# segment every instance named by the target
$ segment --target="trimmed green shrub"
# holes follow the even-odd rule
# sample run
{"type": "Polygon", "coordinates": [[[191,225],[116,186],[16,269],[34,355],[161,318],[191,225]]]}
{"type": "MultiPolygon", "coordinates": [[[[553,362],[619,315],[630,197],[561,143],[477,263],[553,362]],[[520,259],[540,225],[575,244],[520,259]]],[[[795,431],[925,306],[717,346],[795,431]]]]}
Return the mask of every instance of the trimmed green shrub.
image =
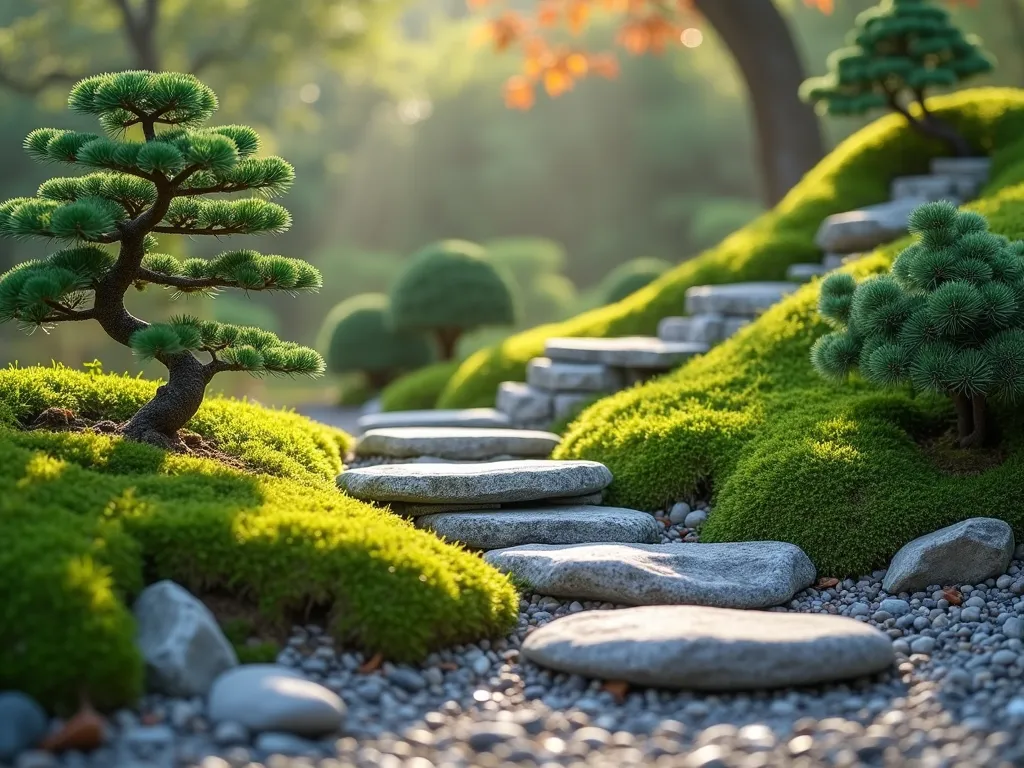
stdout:
{"type": "Polygon", "coordinates": [[[948,201],[919,206],[910,217],[910,228],[921,240],[902,251],[893,264],[892,274],[876,277],[857,285],[849,274],[830,275],[821,286],[819,313],[840,329],[819,339],[811,349],[811,359],[817,371],[827,378],[843,382],[856,369],[870,383],[884,387],[910,386],[914,391],[939,393],[951,398],[957,412],[958,439],[960,447],[980,447],[991,441],[987,415],[990,397],[1015,402],[1024,391],[1024,244],[989,233],[985,218],[973,212],[960,212],[948,201]]]}
{"type": "Polygon", "coordinates": [[[935,87],[950,87],[963,80],[993,70],[993,61],[976,36],[964,34],[954,26],[947,11],[929,0],[883,0],[880,4],[859,14],[851,36],[852,46],[834,51],[828,59],[829,74],[804,81],[800,96],[831,115],[859,115],[874,109],[887,108],[901,114],[916,131],[944,141],[953,152],[964,156],[971,153],[972,145],[953,127],[930,112],[925,105],[926,92],[935,87]]]}
{"type": "Polygon", "coordinates": [[[148,324],[125,310],[124,296],[131,287],[161,286],[180,294],[206,294],[226,288],[254,291],[282,290],[292,293],[319,290],[321,274],[305,261],[243,249],[226,252],[212,259],[185,259],[155,252],[158,234],[217,236],[284,232],[292,221],[286,209],[264,198],[286,193],[294,179],[294,168],[279,157],[256,157],[261,142],[255,131],[245,126],[202,127],[219,106],[214,92],[190,74],[129,71],[86,78],[73,86],[67,102],[73,111],[95,116],[109,137],[44,127],[30,133],[23,145],[30,157],[44,163],[63,162],[92,172],[82,176],[50,179],[41,185],[35,198],[15,198],[0,204],[0,236],[39,237],[68,244],[43,260],[23,262],[0,277],[0,321],[15,321],[32,329],[64,322],[96,320],[107,335],[146,360],[155,359],[168,369],[168,380],[129,420],[122,432],[132,439],[164,446],[176,443],[177,431],[198,411],[212,377],[228,370],[255,374],[322,374],[325,362],[314,350],[281,340],[265,328],[231,325],[182,315],[164,323],[148,324]],[[247,191],[253,196],[235,200],[205,198],[247,191]],[[126,131],[138,125],[144,141],[126,140],[126,131]]]}
{"type": "Polygon", "coordinates": [[[514,290],[518,327],[523,328],[542,323],[560,320],[570,313],[576,298],[576,289],[572,281],[562,274],[567,262],[566,254],[559,244],[546,238],[504,238],[485,242],[484,247],[487,259],[509,276],[514,290]]]}
{"type": "MultiPolygon", "coordinates": [[[[784,280],[789,264],[820,260],[820,253],[812,239],[824,217],[887,199],[891,178],[900,175],[926,172],[929,160],[942,146],[918,134],[898,115],[885,116],[845,140],[799,183],[778,206],[704,253],[679,265],[653,283],[619,303],[584,313],[564,322],[545,325],[509,337],[500,344],[469,356],[452,379],[437,404],[442,408],[492,406],[499,383],[506,380],[524,380],[527,361],[543,354],[545,339],[558,336],[588,336],[605,337],[655,333],[660,318],[678,313],[691,286],[754,280],[784,280]]],[[[929,110],[955,126],[982,153],[1011,146],[1024,129],[1024,93],[1015,89],[990,88],[965,91],[929,100],[929,110]]],[[[996,165],[994,175],[1008,172],[1005,165],[996,165]]]]}
{"type": "MultiPolygon", "coordinates": [[[[942,437],[955,415],[948,397],[878,387],[856,376],[842,385],[822,378],[810,363],[811,346],[831,329],[818,313],[820,281],[802,287],[728,340],[669,375],[597,402],[572,424],[555,457],[603,460],[615,474],[607,502],[650,510],[696,493],[713,493],[713,511],[701,534],[703,541],[778,540],[795,543],[806,551],[822,575],[855,577],[885,566],[899,548],[914,538],[970,517],[987,516],[1008,520],[1019,537],[1024,534],[1024,510],[1017,501],[1024,491],[1024,419],[1018,408],[995,405],[992,416],[1005,435],[999,450],[967,451],[949,448],[942,437]]],[[[1024,169],[1006,165],[1020,162],[1024,154],[1000,140],[1001,151],[993,156],[993,181],[968,208],[988,219],[992,233],[1016,240],[1024,236],[1024,169]],[[999,179],[1017,179],[1008,187],[999,179]]],[[[910,240],[903,240],[845,266],[841,272],[859,280],[887,271],[910,240]]],[[[987,133],[1014,126],[1021,131],[1022,105],[990,112],[987,133]]]]}
{"type": "Polygon", "coordinates": [[[328,371],[335,373],[361,372],[365,376],[372,390],[379,391],[400,373],[429,364],[434,358],[434,351],[428,338],[420,333],[394,330],[390,321],[388,297],[382,294],[363,294],[346,300],[335,306],[325,319],[320,332],[318,347],[325,350],[328,371]]]}
{"type": "Polygon", "coordinates": [[[519,600],[509,580],[472,554],[442,541],[385,510],[345,497],[334,485],[343,435],[295,416],[215,397],[208,399],[188,427],[219,441],[220,448],[247,462],[248,471],[95,432],[24,431],[20,426],[51,405],[74,407],[93,418],[117,418],[152,395],[152,385],[134,379],[53,369],[0,370],[0,563],[0,688],[23,690],[59,713],[74,708],[82,692],[103,710],[131,705],[142,689],[143,666],[134,642],[135,626],[128,606],[147,581],[170,578],[201,596],[213,593],[280,633],[313,611],[339,640],[402,662],[420,659],[430,650],[505,632],[514,624],[519,600]]]}
{"type": "Polygon", "coordinates": [[[485,253],[479,245],[459,240],[446,240],[427,246],[415,255],[390,291],[392,323],[397,330],[432,333],[437,340],[443,361],[453,359],[459,338],[466,332],[486,325],[512,325],[515,320],[514,302],[511,288],[505,277],[486,258],[485,253]]]}
{"type": "Polygon", "coordinates": [[[602,281],[599,291],[603,304],[613,304],[631,295],[646,286],[671,269],[672,265],[662,259],[646,258],[639,258],[621,264],[608,273],[602,281]]]}
{"type": "Polygon", "coordinates": [[[461,361],[453,360],[435,363],[399,377],[385,388],[381,394],[381,406],[383,411],[393,411],[431,409],[436,406],[437,399],[451,377],[457,369],[461,361]]]}

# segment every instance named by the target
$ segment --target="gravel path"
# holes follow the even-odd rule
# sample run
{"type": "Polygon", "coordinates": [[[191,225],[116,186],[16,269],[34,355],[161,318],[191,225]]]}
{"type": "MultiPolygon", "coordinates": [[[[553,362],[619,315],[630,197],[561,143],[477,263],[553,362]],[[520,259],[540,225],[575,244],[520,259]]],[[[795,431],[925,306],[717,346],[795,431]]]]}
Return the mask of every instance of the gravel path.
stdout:
{"type": "MultiPolygon", "coordinates": [[[[930,592],[891,598],[881,590],[882,573],[800,593],[790,604],[773,610],[840,614],[872,623],[894,638],[899,668],[877,678],[818,688],[719,696],[638,689],[629,691],[574,675],[556,674],[519,660],[518,647],[532,629],[571,612],[616,609],[612,604],[566,602],[534,594],[522,600],[519,625],[507,638],[449,649],[432,655],[419,667],[384,664],[374,672],[361,671],[365,657],[338,648],[318,627],[297,627],[279,660],[340,693],[348,706],[345,737],[316,742],[282,734],[265,734],[254,738],[230,722],[214,727],[204,718],[202,701],[145,700],[139,712],[118,712],[108,746],[92,755],[68,754],[58,764],[75,768],[164,766],[293,768],[357,766],[392,768],[543,766],[679,766],[687,768],[806,766],[925,766],[939,768],[1024,765],[1024,690],[1024,562],[1016,558],[1006,576],[956,592],[930,592]]],[[[667,521],[664,541],[694,541],[697,532],[667,521]]],[[[58,762],[29,754],[16,768],[50,768],[58,762]]]]}

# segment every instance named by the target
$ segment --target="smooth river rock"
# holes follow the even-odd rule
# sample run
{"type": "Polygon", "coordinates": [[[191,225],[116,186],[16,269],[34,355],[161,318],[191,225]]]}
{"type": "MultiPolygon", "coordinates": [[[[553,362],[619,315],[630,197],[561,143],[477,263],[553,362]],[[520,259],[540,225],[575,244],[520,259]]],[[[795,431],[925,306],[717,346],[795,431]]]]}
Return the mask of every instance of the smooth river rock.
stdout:
{"type": "Polygon", "coordinates": [[[883,588],[891,594],[910,593],[935,585],[940,587],[963,584],[977,584],[1007,572],[1015,547],[1013,530],[1006,522],[993,518],[972,518],[915,539],[899,550],[891,562],[883,582],[883,588]]]}
{"type": "Polygon", "coordinates": [[[815,566],[801,549],[790,543],[760,541],[716,544],[632,544],[526,545],[491,551],[483,556],[489,563],[527,584],[536,592],[549,596],[637,605],[676,604],[751,609],[779,605],[791,600],[795,593],[811,585],[816,577],[815,566]]]}
{"type": "Polygon", "coordinates": [[[251,664],[232,669],[218,677],[209,693],[207,712],[213,723],[228,722],[237,723],[254,732],[277,731],[312,737],[322,736],[338,730],[346,714],[345,705],[335,693],[323,686],[305,678],[299,671],[281,665],[265,664],[251,664]]]}
{"type": "Polygon", "coordinates": [[[355,452],[357,456],[385,456],[393,458],[408,458],[428,456],[454,460],[484,460],[505,455],[526,458],[546,458],[559,443],[561,438],[554,433],[530,430],[475,428],[467,427],[408,427],[372,430],[362,435],[356,443],[355,452]]]}
{"type": "Polygon", "coordinates": [[[480,427],[501,428],[510,426],[507,416],[492,408],[471,408],[462,409],[412,410],[375,413],[364,415],[357,422],[358,429],[365,432],[375,429],[399,427],[480,427]]]}
{"type": "Polygon", "coordinates": [[[657,543],[664,527],[649,513],[630,509],[601,506],[567,506],[501,509],[470,512],[455,512],[420,516],[416,522],[417,526],[430,530],[450,541],[459,541],[474,549],[491,550],[526,544],[572,544],[590,542],[657,543]]]}
{"type": "Polygon", "coordinates": [[[819,614],[744,611],[705,607],[656,605],[612,611],[590,611],[559,618],[527,636],[521,651],[529,661],[558,671],[649,686],[707,691],[734,691],[809,685],[870,675],[891,667],[895,659],[890,639],[880,631],[855,619],[819,614]]]}
{"type": "Polygon", "coordinates": [[[666,342],[654,337],[633,336],[610,338],[550,338],[545,343],[545,355],[552,360],[571,362],[595,363],[624,368],[668,370],[681,364],[693,356],[707,351],[708,345],[688,342],[666,342]]]}
{"type": "Polygon", "coordinates": [[[459,504],[472,503],[509,503],[588,494],[603,490],[612,482],[611,472],[602,464],[590,461],[516,460],[467,464],[413,464],[385,465],[347,470],[338,477],[337,485],[353,497],[367,501],[459,504]]]}

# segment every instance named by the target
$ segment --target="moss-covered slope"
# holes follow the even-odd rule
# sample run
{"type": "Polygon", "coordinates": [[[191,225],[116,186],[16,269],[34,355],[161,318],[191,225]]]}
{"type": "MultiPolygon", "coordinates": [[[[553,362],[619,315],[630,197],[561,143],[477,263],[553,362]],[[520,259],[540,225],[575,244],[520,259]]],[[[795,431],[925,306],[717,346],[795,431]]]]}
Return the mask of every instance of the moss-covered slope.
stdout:
{"type": "Polygon", "coordinates": [[[105,708],[129,703],[141,690],[142,666],[134,645],[130,601],[146,582],[170,578],[201,595],[212,594],[285,629],[303,616],[324,614],[335,636],[397,660],[417,658],[433,648],[498,633],[514,622],[518,599],[509,581],[476,556],[447,544],[389,513],[344,496],[333,485],[345,436],[296,416],[212,397],[189,426],[259,471],[242,473],[211,460],[173,454],[99,433],[26,431],[20,427],[48,406],[63,405],[92,418],[123,418],[151,395],[152,384],[119,377],[83,374],[65,369],[30,369],[0,371],[0,636],[0,687],[23,690],[56,709],[76,704],[81,691],[105,708]]]}
{"type": "MultiPolygon", "coordinates": [[[[714,511],[701,535],[704,541],[785,540],[803,546],[822,573],[836,575],[861,574],[886,565],[895,551],[910,539],[970,516],[990,516],[1005,519],[1024,535],[1024,421],[1013,407],[997,414],[1006,436],[1003,456],[984,455],[982,459],[940,449],[931,441],[949,427],[954,417],[948,399],[875,389],[861,381],[833,385],[817,375],[810,365],[809,350],[815,339],[829,330],[816,311],[819,281],[802,288],[728,341],[664,378],[600,401],[574,422],[556,455],[605,461],[615,474],[611,502],[651,509],[709,485],[715,496],[714,511]]],[[[967,207],[989,216],[992,230],[1014,239],[1024,238],[1024,142],[1007,142],[1002,130],[1020,121],[1022,98],[1004,111],[989,115],[990,125],[978,130],[997,139],[992,180],[981,198],[967,207]]],[[[906,240],[859,260],[845,269],[859,278],[887,269],[906,240]]]]}
{"type": "MultiPolygon", "coordinates": [[[[683,313],[685,291],[695,285],[783,279],[789,264],[819,260],[812,236],[827,215],[886,200],[892,177],[927,171],[928,160],[943,149],[913,132],[899,115],[884,117],[850,137],[832,152],[795,187],[778,206],[711,249],[683,263],[643,289],[615,304],[591,311],[564,322],[542,326],[511,336],[500,344],[470,356],[451,379],[436,405],[440,408],[490,406],[502,380],[524,380],[526,362],[542,353],[545,339],[557,336],[616,336],[654,333],[661,317],[683,313]]],[[[1017,137],[1024,128],[1024,91],[995,88],[970,90],[928,101],[931,109],[955,125],[979,149],[987,153],[1017,137]]]]}

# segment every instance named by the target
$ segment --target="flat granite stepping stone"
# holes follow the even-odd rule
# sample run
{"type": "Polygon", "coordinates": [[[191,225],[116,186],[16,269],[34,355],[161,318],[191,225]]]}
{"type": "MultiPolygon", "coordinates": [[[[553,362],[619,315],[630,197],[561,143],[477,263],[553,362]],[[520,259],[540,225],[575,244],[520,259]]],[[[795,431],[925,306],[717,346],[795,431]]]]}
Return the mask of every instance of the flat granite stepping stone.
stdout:
{"type": "Polygon", "coordinates": [[[563,392],[613,392],[623,388],[625,384],[621,371],[599,363],[579,363],[557,362],[545,357],[538,357],[530,360],[527,365],[527,384],[538,389],[563,392]]]}
{"type": "Polygon", "coordinates": [[[368,501],[458,504],[471,503],[508,503],[587,494],[603,490],[612,482],[611,472],[601,463],[589,461],[519,460],[465,464],[413,464],[385,465],[353,469],[343,472],[336,481],[339,487],[355,498],[368,501]]]}
{"type": "Polygon", "coordinates": [[[821,224],[815,238],[816,245],[824,251],[835,253],[850,253],[868,251],[907,234],[908,220],[911,213],[922,201],[918,199],[904,199],[866,207],[861,209],[829,216],[821,224]]]}
{"type": "Polygon", "coordinates": [[[516,425],[529,424],[546,424],[552,419],[554,400],[551,392],[539,389],[521,382],[507,381],[500,383],[496,396],[496,406],[499,411],[508,417],[511,423],[516,425]]]}
{"type": "MultiPolygon", "coordinates": [[[[503,504],[491,503],[409,503],[392,501],[387,503],[390,509],[397,514],[412,517],[449,512],[461,512],[483,510],[504,509],[531,508],[537,505],[538,501],[516,502],[503,504]]],[[[551,507],[568,506],[598,506],[602,504],[603,494],[600,490],[593,493],[577,496],[550,498],[543,500],[543,504],[551,507]]]]}
{"type": "Polygon", "coordinates": [[[770,607],[788,602],[798,592],[814,583],[816,571],[809,558],[798,546],[782,542],[759,541],[716,544],[585,544],[563,546],[527,545],[491,551],[483,557],[502,572],[511,573],[538,593],[555,597],[595,600],[634,605],[679,604],[749,609],[770,607]]]}
{"type": "Polygon", "coordinates": [[[552,360],[571,362],[596,363],[625,368],[668,370],[684,362],[695,355],[704,353],[709,349],[706,344],[682,342],[666,342],[655,337],[632,336],[611,338],[550,338],[545,345],[545,355],[552,360]]]}
{"type": "Polygon", "coordinates": [[[544,431],[463,427],[402,427],[370,430],[358,439],[355,448],[356,456],[385,456],[393,458],[410,458],[425,456],[455,460],[485,460],[500,456],[528,458],[547,458],[562,439],[556,434],[544,431]]]}
{"type": "Polygon", "coordinates": [[[895,661],[891,640],[879,630],[851,618],[817,614],[747,611],[691,606],[649,606],[611,611],[589,611],[557,619],[530,634],[523,643],[522,654],[532,662],[559,671],[608,680],[624,681],[638,685],[704,691],[735,691],[811,685],[875,674],[891,667],[895,661]]]}
{"type": "Polygon", "coordinates": [[[600,506],[564,506],[554,507],[536,507],[433,514],[417,518],[416,525],[434,532],[450,541],[458,541],[474,549],[491,550],[526,544],[573,544],[587,542],[657,543],[664,528],[650,513],[630,509],[600,506]]]}
{"type": "Polygon", "coordinates": [[[790,282],[779,281],[777,282],[751,282],[715,285],[694,286],[687,290],[685,296],[685,309],[688,314],[695,315],[710,313],[749,317],[755,317],[797,289],[800,285],[790,282]]]}
{"type": "Polygon", "coordinates": [[[375,429],[405,427],[461,427],[506,428],[510,425],[508,417],[495,409],[491,408],[412,410],[387,412],[368,414],[358,419],[357,426],[363,433],[375,429]]]}

